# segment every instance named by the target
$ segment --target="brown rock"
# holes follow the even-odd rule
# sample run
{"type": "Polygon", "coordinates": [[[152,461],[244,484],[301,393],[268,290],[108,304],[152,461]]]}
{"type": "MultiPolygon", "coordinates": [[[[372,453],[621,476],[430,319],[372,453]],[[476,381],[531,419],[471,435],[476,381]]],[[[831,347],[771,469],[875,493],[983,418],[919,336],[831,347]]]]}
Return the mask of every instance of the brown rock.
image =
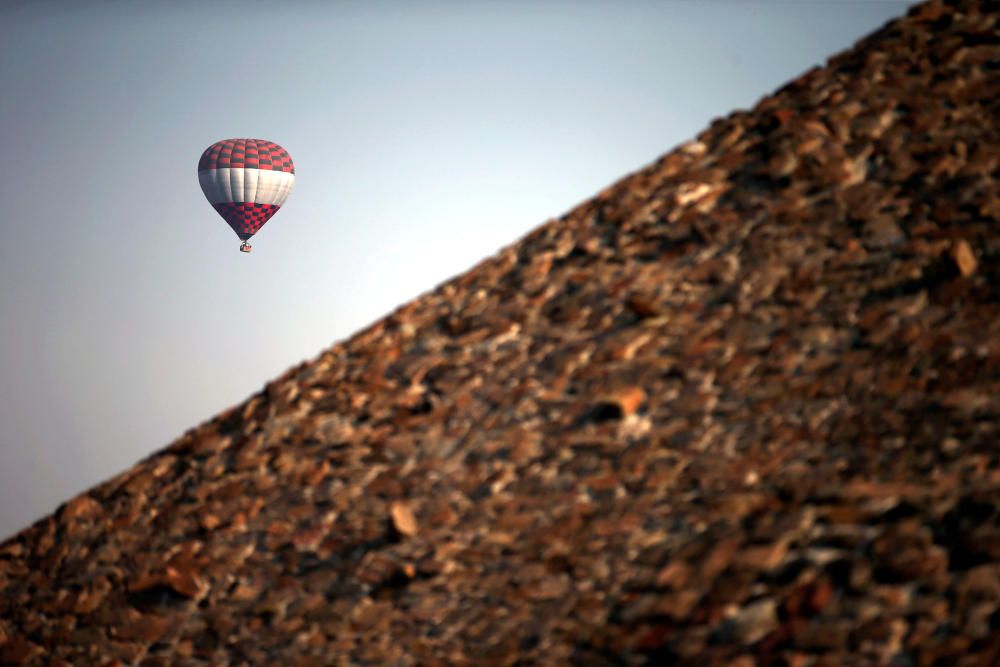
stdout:
{"type": "Polygon", "coordinates": [[[661,597],[656,603],[655,608],[656,612],[663,614],[675,620],[680,621],[687,619],[701,598],[701,594],[696,590],[682,590],[674,593],[669,593],[661,597]]]}
{"type": "Polygon", "coordinates": [[[691,573],[691,569],[687,564],[682,561],[672,561],[661,569],[657,576],[656,583],[660,586],[678,588],[683,588],[689,579],[691,573]]]}
{"type": "Polygon", "coordinates": [[[969,277],[975,273],[978,267],[978,261],[968,242],[964,239],[958,239],[952,246],[950,252],[952,258],[961,275],[965,277],[969,277]]]}
{"type": "Polygon", "coordinates": [[[744,547],[734,559],[734,565],[756,571],[766,572],[777,568],[783,561],[788,551],[787,542],[777,542],[770,544],[744,547]]]}
{"type": "Polygon", "coordinates": [[[398,501],[394,501],[390,506],[390,513],[392,522],[395,529],[402,535],[411,537],[417,534],[418,528],[417,522],[409,503],[398,501]]]}
{"type": "Polygon", "coordinates": [[[138,615],[116,630],[115,635],[119,638],[125,640],[137,640],[150,643],[158,641],[167,631],[172,624],[172,619],[152,614],[138,615]]]}
{"type": "Polygon", "coordinates": [[[165,573],[165,581],[175,592],[186,597],[194,599],[199,599],[207,590],[207,582],[205,582],[198,572],[190,569],[168,566],[165,573]]]}
{"type": "Polygon", "coordinates": [[[612,419],[620,419],[634,414],[646,398],[646,394],[641,387],[631,386],[619,389],[606,395],[594,404],[589,411],[589,415],[593,420],[602,421],[612,419]]]}
{"type": "Polygon", "coordinates": [[[645,318],[652,317],[658,314],[659,310],[656,305],[654,300],[650,297],[642,295],[632,295],[626,299],[625,306],[632,312],[640,318],[645,318]]]}
{"type": "Polygon", "coordinates": [[[89,519],[99,515],[101,511],[101,507],[99,503],[88,495],[84,494],[75,498],[66,504],[62,513],[63,520],[89,519]]]}
{"type": "Polygon", "coordinates": [[[721,641],[735,641],[744,645],[749,645],[755,643],[777,627],[778,621],[776,612],[777,606],[775,601],[769,597],[749,604],[721,623],[715,632],[721,641]]]}
{"type": "Polygon", "coordinates": [[[90,613],[97,609],[104,601],[111,589],[111,585],[107,578],[101,577],[88,583],[76,596],[73,605],[73,611],[77,614],[85,615],[90,613]]]}

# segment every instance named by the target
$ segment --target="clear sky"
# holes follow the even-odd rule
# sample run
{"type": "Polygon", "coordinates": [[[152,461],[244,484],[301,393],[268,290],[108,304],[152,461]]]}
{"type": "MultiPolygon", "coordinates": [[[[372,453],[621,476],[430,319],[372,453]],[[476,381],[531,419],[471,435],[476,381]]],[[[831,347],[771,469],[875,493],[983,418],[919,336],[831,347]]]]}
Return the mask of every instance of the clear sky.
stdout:
{"type": "Polygon", "coordinates": [[[7,2],[0,5],[0,141],[5,151],[0,192],[0,539],[57,508],[58,504],[165,446],[184,431],[261,388],[269,379],[457,273],[699,132],[715,117],[752,105],[761,97],[905,11],[910,2],[868,1],[763,2],[679,2],[88,2],[7,2]],[[238,253],[238,238],[202,197],[195,167],[206,146],[231,136],[264,138],[285,146],[296,161],[296,186],[288,202],[255,238],[253,254],[238,253]]]}

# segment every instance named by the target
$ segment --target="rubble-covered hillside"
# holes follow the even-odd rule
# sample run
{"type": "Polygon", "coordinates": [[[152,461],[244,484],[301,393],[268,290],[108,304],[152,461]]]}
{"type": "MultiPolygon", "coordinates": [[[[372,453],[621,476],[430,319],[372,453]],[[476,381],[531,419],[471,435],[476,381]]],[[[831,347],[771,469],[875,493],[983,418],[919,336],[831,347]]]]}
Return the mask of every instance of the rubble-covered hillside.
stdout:
{"type": "Polygon", "coordinates": [[[0,665],[625,665],[1000,665],[1000,38],[997,2],[927,3],[747,110],[716,121],[702,134],[465,273],[267,385],[263,391],[0,545],[0,665]]]}

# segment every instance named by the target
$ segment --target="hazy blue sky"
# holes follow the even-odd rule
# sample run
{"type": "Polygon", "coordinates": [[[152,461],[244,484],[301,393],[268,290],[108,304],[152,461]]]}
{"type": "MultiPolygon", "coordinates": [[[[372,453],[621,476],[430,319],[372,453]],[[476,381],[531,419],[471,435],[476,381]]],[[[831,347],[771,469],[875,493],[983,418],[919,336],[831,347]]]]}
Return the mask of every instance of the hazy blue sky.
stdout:
{"type": "Polygon", "coordinates": [[[266,381],[481,259],[697,133],[715,117],[749,105],[907,9],[908,2],[734,2],[364,3],[190,2],[0,3],[0,143],[4,151],[0,191],[0,539],[56,508],[59,503],[171,442],[178,434],[258,390],[266,381]],[[229,137],[263,137],[287,147],[296,162],[296,188],[283,210],[256,236],[252,255],[239,253],[237,237],[204,199],[196,175],[197,159],[208,144],[229,137]]]}

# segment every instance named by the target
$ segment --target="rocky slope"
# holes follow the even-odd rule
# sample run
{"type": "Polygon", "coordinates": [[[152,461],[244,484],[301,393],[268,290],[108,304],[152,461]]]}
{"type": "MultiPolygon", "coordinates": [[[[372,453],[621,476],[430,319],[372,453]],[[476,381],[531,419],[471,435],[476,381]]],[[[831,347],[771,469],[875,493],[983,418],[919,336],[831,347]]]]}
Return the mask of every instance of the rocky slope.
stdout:
{"type": "Polygon", "coordinates": [[[43,665],[613,664],[1000,665],[1000,197],[1000,39],[997,3],[929,2],[745,111],[719,120],[693,140],[458,277],[272,382],[263,391],[0,545],[0,663],[43,665]]]}

